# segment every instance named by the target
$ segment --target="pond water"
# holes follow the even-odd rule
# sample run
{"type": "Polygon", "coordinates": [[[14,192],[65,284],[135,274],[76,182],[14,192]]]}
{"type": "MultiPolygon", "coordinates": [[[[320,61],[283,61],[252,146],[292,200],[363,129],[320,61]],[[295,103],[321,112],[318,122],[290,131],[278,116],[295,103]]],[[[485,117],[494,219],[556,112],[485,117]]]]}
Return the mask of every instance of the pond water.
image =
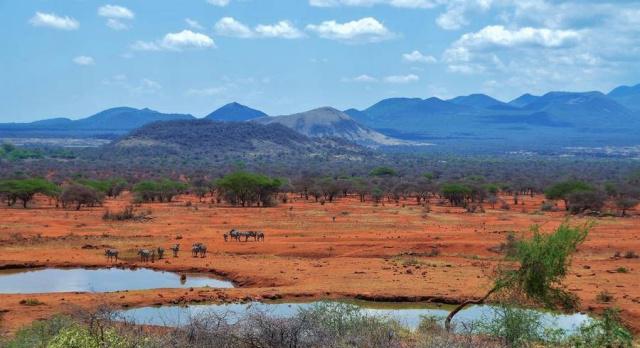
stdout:
{"type": "Polygon", "coordinates": [[[109,292],[127,290],[139,290],[161,288],[186,288],[197,287],[230,288],[234,287],[231,282],[200,275],[186,275],[186,279],[181,279],[180,275],[172,272],[158,271],[143,268],[133,269],[108,268],[102,269],[85,269],[81,268],[67,269],[44,268],[42,269],[0,271],[0,294],[54,293],[59,292],[109,292]]]}
{"type": "MultiPolygon", "coordinates": [[[[308,308],[320,302],[298,303],[272,303],[252,302],[244,304],[221,304],[178,306],[148,307],[125,310],[121,313],[123,319],[133,323],[176,327],[184,325],[192,319],[209,314],[223,315],[228,322],[233,322],[247,314],[261,312],[274,317],[287,317],[295,315],[301,309],[308,308]]],[[[432,303],[384,303],[361,301],[350,301],[345,303],[356,305],[369,315],[394,319],[404,326],[411,329],[417,328],[423,317],[437,317],[444,320],[452,307],[448,306],[437,307],[432,303]]],[[[566,332],[570,333],[591,320],[589,316],[580,313],[572,314],[556,314],[548,312],[540,312],[544,328],[557,329],[562,329],[566,332]]],[[[489,320],[497,315],[493,306],[486,305],[469,307],[459,312],[454,318],[454,324],[469,323],[482,320],[489,320]]]]}

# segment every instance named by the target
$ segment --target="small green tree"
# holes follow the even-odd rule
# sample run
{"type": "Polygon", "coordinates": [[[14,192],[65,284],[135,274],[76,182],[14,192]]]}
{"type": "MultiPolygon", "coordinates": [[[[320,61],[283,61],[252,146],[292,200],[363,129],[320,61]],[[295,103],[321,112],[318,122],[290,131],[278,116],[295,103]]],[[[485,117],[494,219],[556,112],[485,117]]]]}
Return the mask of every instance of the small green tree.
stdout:
{"type": "Polygon", "coordinates": [[[370,176],[381,177],[388,177],[395,176],[398,174],[397,173],[394,169],[389,167],[382,166],[380,167],[375,168],[370,172],[370,176]]]}
{"type": "Polygon", "coordinates": [[[577,297],[562,288],[561,283],[568,271],[570,264],[571,256],[585,239],[592,224],[574,227],[564,222],[553,233],[547,234],[541,233],[536,225],[532,229],[533,236],[529,239],[522,239],[517,242],[517,248],[515,254],[512,258],[516,263],[516,267],[508,268],[499,270],[491,288],[483,297],[477,300],[469,300],[464,302],[451,311],[445,321],[445,328],[450,331],[452,318],[468,305],[484,303],[490,296],[499,293],[522,297],[526,300],[551,308],[561,307],[568,308],[574,308],[577,304],[577,297]]]}
{"type": "Polygon", "coordinates": [[[554,200],[564,200],[566,210],[570,210],[570,203],[569,199],[571,194],[578,192],[593,191],[594,189],[592,186],[585,182],[578,180],[569,180],[560,182],[553,185],[546,190],[545,191],[545,195],[547,199],[554,200]]]}
{"type": "Polygon", "coordinates": [[[27,204],[32,200],[35,195],[39,193],[52,197],[56,197],[60,191],[59,187],[55,184],[45,179],[39,178],[30,178],[26,179],[22,179],[0,180],[0,195],[5,197],[9,206],[13,205],[20,200],[24,208],[27,208],[27,204]]]}
{"type": "Polygon", "coordinates": [[[441,194],[444,198],[448,200],[452,206],[459,206],[463,205],[466,201],[470,197],[472,193],[472,189],[468,186],[464,184],[456,183],[447,183],[442,186],[441,190],[441,194]]]}

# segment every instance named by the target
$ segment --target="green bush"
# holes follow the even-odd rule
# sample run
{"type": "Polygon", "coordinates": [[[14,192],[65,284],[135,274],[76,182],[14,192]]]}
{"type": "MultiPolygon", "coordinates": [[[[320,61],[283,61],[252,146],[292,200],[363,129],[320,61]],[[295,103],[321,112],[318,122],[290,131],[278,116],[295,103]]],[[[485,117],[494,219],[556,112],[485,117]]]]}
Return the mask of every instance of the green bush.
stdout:
{"type": "Polygon", "coordinates": [[[593,320],[579,328],[579,332],[571,337],[569,341],[572,347],[585,348],[598,348],[602,347],[619,348],[632,347],[633,343],[633,336],[625,327],[620,324],[619,310],[610,308],[604,311],[601,319],[593,320]]]}

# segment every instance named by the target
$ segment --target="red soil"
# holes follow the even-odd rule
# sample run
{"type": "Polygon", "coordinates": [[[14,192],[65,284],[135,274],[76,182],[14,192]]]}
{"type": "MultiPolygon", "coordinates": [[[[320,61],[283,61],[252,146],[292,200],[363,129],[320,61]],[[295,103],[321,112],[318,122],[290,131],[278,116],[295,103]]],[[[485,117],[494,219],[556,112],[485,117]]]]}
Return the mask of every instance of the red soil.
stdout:
{"type": "MultiPolygon", "coordinates": [[[[429,214],[412,200],[376,205],[349,198],[323,205],[299,199],[273,208],[238,208],[198,202],[196,198],[184,196],[172,203],[144,205],[137,210],[151,209],[153,218],[150,222],[106,222],[101,219],[106,208],[116,211],[129,204],[131,197],[127,195],[107,202],[104,207],[76,211],[57,209],[40,197],[31,209],[0,207],[0,268],[47,266],[63,267],[84,266],[98,267],[113,266],[104,256],[104,248],[118,248],[124,258],[116,265],[124,267],[143,267],[180,272],[212,272],[234,281],[241,287],[234,289],[168,289],[100,294],[77,293],[23,295],[0,295],[0,326],[9,333],[33,320],[79,308],[91,308],[103,303],[129,307],[197,301],[227,301],[249,299],[335,298],[348,297],[383,300],[458,302],[483,295],[490,283],[489,274],[503,256],[489,249],[503,243],[508,231],[527,233],[532,224],[540,224],[543,231],[551,231],[566,219],[563,212],[537,213],[543,197],[523,198],[524,203],[508,211],[489,209],[483,214],[469,214],[458,208],[432,205],[429,214]],[[167,247],[179,242],[184,250],[177,259],[170,256],[154,263],[140,263],[134,255],[138,247],[167,247]],[[224,242],[222,235],[231,228],[261,230],[266,234],[266,242],[224,242]],[[188,250],[195,241],[207,244],[210,254],[205,258],[193,258],[188,250]],[[44,305],[26,306],[18,303],[25,298],[38,298],[44,305]],[[429,256],[435,247],[440,253],[436,256],[429,256]]],[[[624,218],[598,218],[595,227],[574,258],[571,272],[565,282],[568,288],[580,297],[582,311],[597,311],[610,306],[621,307],[623,319],[636,331],[640,331],[640,259],[613,258],[615,252],[640,251],[640,215],[632,211],[633,216],[624,218]],[[615,296],[611,303],[599,303],[595,296],[605,290],[615,296]],[[628,268],[628,273],[615,272],[620,267],[628,268]]],[[[588,218],[574,217],[571,223],[584,223],[588,218]]]]}

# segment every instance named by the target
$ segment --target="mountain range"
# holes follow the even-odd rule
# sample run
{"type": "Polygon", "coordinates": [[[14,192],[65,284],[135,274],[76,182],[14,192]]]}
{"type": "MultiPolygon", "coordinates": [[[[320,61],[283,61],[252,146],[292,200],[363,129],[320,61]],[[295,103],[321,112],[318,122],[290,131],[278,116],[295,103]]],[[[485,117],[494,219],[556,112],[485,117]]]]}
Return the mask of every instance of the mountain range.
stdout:
{"type": "Polygon", "coordinates": [[[264,124],[280,124],[307,136],[317,138],[335,137],[345,139],[361,145],[376,147],[382,145],[392,146],[397,145],[410,145],[411,141],[405,141],[393,138],[371,129],[358,123],[345,113],[332,107],[322,107],[305,112],[289,115],[270,117],[263,117],[252,120],[254,122],[264,124]]]}
{"type": "Polygon", "coordinates": [[[194,162],[215,163],[228,162],[229,160],[264,161],[276,160],[289,161],[317,159],[322,160],[338,159],[343,160],[360,160],[370,152],[365,148],[338,138],[310,138],[278,123],[265,125],[252,122],[217,122],[210,120],[199,119],[195,120],[179,120],[151,123],[135,130],[105,146],[87,152],[102,160],[143,162],[148,161],[174,161],[178,163],[194,162]]]}
{"type": "MultiPolygon", "coordinates": [[[[501,150],[551,148],[561,146],[601,146],[638,145],[640,140],[640,84],[633,86],[619,86],[607,94],[599,92],[551,92],[541,95],[524,94],[507,103],[483,94],[474,94],[447,99],[432,98],[391,98],[382,100],[362,110],[352,109],[341,111],[328,106],[285,116],[268,116],[264,112],[236,103],[227,104],[205,116],[206,120],[235,123],[248,122],[265,125],[277,123],[309,138],[338,138],[368,146],[403,147],[420,144],[432,143],[441,149],[478,149],[489,148],[501,150]]],[[[0,137],[96,137],[117,138],[148,124],[165,121],[189,121],[197,118],[188,114],[167,114],[152,110],[120,107],[106,110],[83,119],[54,118],[28,123],[0,123],[0,137]]]]}

